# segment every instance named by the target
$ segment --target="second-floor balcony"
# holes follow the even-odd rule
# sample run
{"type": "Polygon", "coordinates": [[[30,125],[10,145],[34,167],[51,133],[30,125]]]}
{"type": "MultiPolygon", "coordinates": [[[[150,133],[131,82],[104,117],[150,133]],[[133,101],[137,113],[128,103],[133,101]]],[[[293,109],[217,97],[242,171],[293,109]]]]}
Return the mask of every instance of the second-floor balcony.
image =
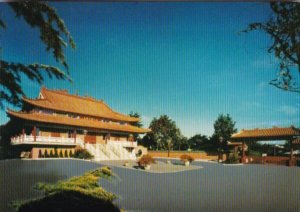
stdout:
{"type": "Polygon", "coordinates": [[[11,138],[11,144],[14,145],[28,144],[39,145],[63,145],[74,146],[83,143],[83,141],[78,138],[69,138],[59,137],[41,136],[24,135],[26,134],[14,137],[11,138]]]}
{"type": "Polygon", "coordinates": [[[108,144],[119,145],[123,147],[130,147],[134,148],[137,147],[137,142],[135,141],[120,141],[108,140],[107,142],[108,144]]]}

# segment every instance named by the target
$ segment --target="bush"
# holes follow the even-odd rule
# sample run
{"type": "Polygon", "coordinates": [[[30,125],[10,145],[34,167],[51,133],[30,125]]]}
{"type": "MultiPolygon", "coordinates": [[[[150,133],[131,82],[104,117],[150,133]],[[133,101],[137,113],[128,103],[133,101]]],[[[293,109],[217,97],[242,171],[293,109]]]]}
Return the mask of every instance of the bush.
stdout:
{"type": "Polygon", "coordinates": [[[111,168],[107,166],[101,168],[102,173],[108,176],[112,176],[113,174],[111,168]]]}
{"type": "Polygon", "coordinates": [[[54,150],[54,157],[58,158],[56,157],[58,157],[58,152],[56,148],[54,150]]]}
{"type": "Polygon", "coordinates": [[[248,156],[262,156],[261,152],[252,150],[248,150],[248,156]]]}
{"type": "Polygon", "coordinates": [[[239,160],[238,153],[230,153],[226,162],[229,163],[233,164],[238,163],[239,163],[239,160]]]}
{"type": "Polygon", "coordinates": [[[60,150],[59,157],[62,158],[63,158],[63,154],[62,150],[60,150]]]}
{"type": "Polygon", "coordinates": [[[181,161],[185,162],[188,161],[191,163],[193,160],[194,162],[194,158],[192,156],[185,154],[184,154],[180,156],[181,161]]]}
{"type": "Polygon", "coordinates": [[[53,150],[51,150],[50,153],[50,158],[53,158],[54,156],[53,150]]]}
{"type": "Polygon", "coordinates": [[[42,183],[38,183],[35,187],[36,189],[41,191],[44,193],[44,197],[23,202],[17,202],[13,204],[17,211],[21,212],[44,211],[113,211],[121,211],[118,207],[113,204],[113,202],[117,197],[116,195],[107,191],[100,186],[99,181],[103,175],[103,171],[98,169],[88,172],[81,176],[73,177],[69,179],[57,182],[53,184],[42,183]]]}
{"type": "Polygon", "coordinates": [[[44,157],[47,158],[49,158],[49,155],[47,149],[46,149],[44,153],[44,157]]]}
{"type": "Polygon", "coordinates": [[[42,158],[43,157],[41,149],[39,149],[39,151],[38,158],[42,158]]]}
{"type": "Polygon", "coordinates": [[[86,149],[79,148],[75,150],[74,156],[75,158],[84,159],[92,159],[93,157],[94,156],[90,154],[86,149]]]}
{"type": "Polygon", "coordinates": [[[155,161],[151,156],[147,154],[148,155],[144,155],[139,159],[138,164],[138,165],[143,167],[144,166],[152,164],[150,163],[155,163],[155,161]]]}
{"type": "Polygon", "coordinates": [[[65,150],[64,157],[69,157],[68,152],[69,151],[65,150]]]}

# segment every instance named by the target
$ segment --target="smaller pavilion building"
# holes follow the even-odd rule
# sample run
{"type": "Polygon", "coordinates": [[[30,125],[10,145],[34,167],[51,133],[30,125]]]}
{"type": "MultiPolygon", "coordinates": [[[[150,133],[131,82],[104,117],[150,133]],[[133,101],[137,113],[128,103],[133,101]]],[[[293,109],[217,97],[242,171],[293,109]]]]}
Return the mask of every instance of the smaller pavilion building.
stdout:
{"type": "Polygon", "coordinates": [[[293,145],[297,144],[298,141],[300,137],[300,129],[293,126],[290,127],[286,128],[278,127],[276,127],[264,129],[260,129],[258,128],[250,130],[241,130],[241,131],[237,133],[232,135],[230,140],[236,142],[241,142],[242,144],[242,155],[241,162],[245,163],[246,159],[244,144],[251,142],[264,141],[269,141],[284,140],[289,142],[290,146],[290,151],[289,166],[293,166],[296,162],[294,157],[293,154],[293,145]]]}

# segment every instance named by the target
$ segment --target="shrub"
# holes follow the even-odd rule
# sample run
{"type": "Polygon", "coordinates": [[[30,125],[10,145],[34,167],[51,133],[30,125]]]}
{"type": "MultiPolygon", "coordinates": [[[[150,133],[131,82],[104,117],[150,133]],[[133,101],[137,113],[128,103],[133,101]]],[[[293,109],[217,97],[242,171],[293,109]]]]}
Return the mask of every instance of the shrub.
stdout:
{"type": "Polygon", "coordinates": [[[42,158],[43,157],[41,149],[39,149],[39,151],[38,158],[42,158]]]}
{"type": "Polygon", "coordinates": [[[64,157],[69,157],[68,152],[69,151],[65,150],[64,157]]]}
{"type": "Polygon", "coordinates": [[[101,168],[102,173],[108,176],[112,176],[113,174],[111,168],[107,166],[101,168]]]}
{"type": "Polygon", "coordinates": [[[71,150],[70,149],[69,156],[70,157],[74,157],[73,151],[71,150]]]}
{"type": "Polygon", "coordinates": [[[99,182],[103,174],[100,168],[92,171],[88,172],[81,176],[77,176],[66,180],[59,181],[53,184],[42,183],[38,183],[34,188],[44,193],[44,197],[23,202],[13,204],[17,211],[29,211],[27,212],[36,211],[103,211],[120,211],[117,206],[114,206],[113,202],[117,197],[116,195],[107,191],[100,186],[99,182]]]}
{"type": "Polygon", "coordinates": [[[155,163],[155,160],[151,157],[153,156],[151,156],[147,154],[148,155],[143,155],[139,160],[138,162],[139,166],[143,166],[141,167],[148,165],[152,164],[150,163],[155,163]]]}
{"type": "Polygon", "coordinates": [[[62,158],[63,158],[63,154],[62,150],[60,150],[59,157],[62,158]]]}
{"type": "Polygon", "coordinates": [[[93,157],[94,156],[90,154],[86,149],[79,148],[75,150],[74,156],[75,158],[84,159],[92,159],[93,157]]]}
{"type": "Polygon", "coordinates": [[[53,150],[51,150],[50,153],[50,157],[53,158],[54,156],[53,150]]]}
{"type": "Polygon", "coordinates": [[[226,162],[229,163],[233,163],[231,164],[238,163],[239,163],[239,160],[238,153],[230,153],[226,162]]]}
{"type": "Polygon", "coordinates": [[[56,148],[54,150],[54,157],[58,158],[56,157],[58,157],[58,152],[56,148]]]}
{"type": "Polygon", "coordinates": [[[181,161],[185,162],[188,161],[191,163],[193,160],[194,162],[194,158],[192,156],[185,154],[184,154],[180,156],[181,161]]]}
{"type": "Polygon", "coordinates": [[[49,158],[49,155],[47,149],[46,149],[44,153],[44,157],[47,158],[49,158]]]}

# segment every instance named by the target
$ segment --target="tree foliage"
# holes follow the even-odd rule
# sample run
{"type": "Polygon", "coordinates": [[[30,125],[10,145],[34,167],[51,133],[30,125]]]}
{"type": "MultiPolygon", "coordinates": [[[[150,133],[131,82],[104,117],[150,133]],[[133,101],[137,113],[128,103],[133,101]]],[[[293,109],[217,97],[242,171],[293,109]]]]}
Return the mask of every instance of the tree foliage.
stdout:
{"type": "Polygon", "coordinates": [[[235,125],[236,122],[233,121],[229,114],[225,115],[224,114],[220,114],[217,119],[214,123],[214,132],[211,139],[212,141],[213,139],[214,143],[221,143],[226,144],[227,142],[230,138],[232,134],[237,132],[237,128],[236,130],[235,125]]]}
{"type": "Polygon", "coordinates": [[[150,137],[149,135],[149,139],[154,139],[150,142],[154,143],[156,148],[158,149],[165,150],[169,149],[169,148],[171,144],[171,148],[177,143],[181,141],[183,138],[179,128],[177,128],[176,123],[172,120],[166,115],[163,115],[158,118],[154,118],[151,122],[149,127],[152,131],[150,137]]]}
{"type": "MultiPolygon", "coordinates": [[[[136,112],[131,111],[129,115],[130,117],[141,118],[140,114],[136,112]]],[[[139,121],[131,124],[134,126],[139,127],[143,127],[143,125],[140,119],[139,121]]],[[[133,134],[134,140],[136,141],[138,140],[139,142],[140,138],[138,134],[133,134]]]]}
{"type": "MultiPolygon", "coordinates": [[[[42,83],[44,79],[43,72],[47,74],[50,78],[55,77],[58,79],[64,79],[71,80],[69,76],[68,65],[65,56],[64,51],[68,44],[75,50],[75,44],[71,35],[62,19],[58,15],[56,11],[53,7],[49,6],[47,2],[31,1],[21,1],[19,2],[9,2],[8,4],[16,15],[17,18],[22,19],[32,28],[37,28],[39,31],[41,41],[45,44],[47,52],[51,52],[56,61],[64,66],[66,72],[54,66],[36,63],[32,64],[24,64],[17,62],[7,61],[0,59],[0,105],[3,109],[3,103],[4,101],[20,107],[21,102],[21,98],[24,94],[21,84],[21,74],[27,76],[30,80],[42,83]]],[[[0,28],[4,29],[7,27],[5,21],[0,19],[0,28]]]]}
{"type": "Polygon", "coordinates": [[[207,137],[207,136],[199,134],[197,134],[192,137],[188,139],[188,143],[191,149],[196,150],[206,150],[208,146],[209,148],[211,145],[211,143],[207,137]]]}
{"type": "Polygon", "coordinates": [[[268,50],[269,53],[273,53],[280,63],[278,77],[270,82],[270,84],[275,86],[278,88],[294,92],[300,92],[300,86],[299,79],[297,83],[297,78],[300,78],[295,75],[300,74],[300,4],[295,2],[271,2],[270,6],[272,10],[272,16],[267,21],[263,22],[251,23],[248,27],[244,32],[248,32],[256,30],[261,30],[268,34],[272,38],[272,43],[268,50]],[[299,70],[294,74],[292,74],[293,70],[299,70]]]}

